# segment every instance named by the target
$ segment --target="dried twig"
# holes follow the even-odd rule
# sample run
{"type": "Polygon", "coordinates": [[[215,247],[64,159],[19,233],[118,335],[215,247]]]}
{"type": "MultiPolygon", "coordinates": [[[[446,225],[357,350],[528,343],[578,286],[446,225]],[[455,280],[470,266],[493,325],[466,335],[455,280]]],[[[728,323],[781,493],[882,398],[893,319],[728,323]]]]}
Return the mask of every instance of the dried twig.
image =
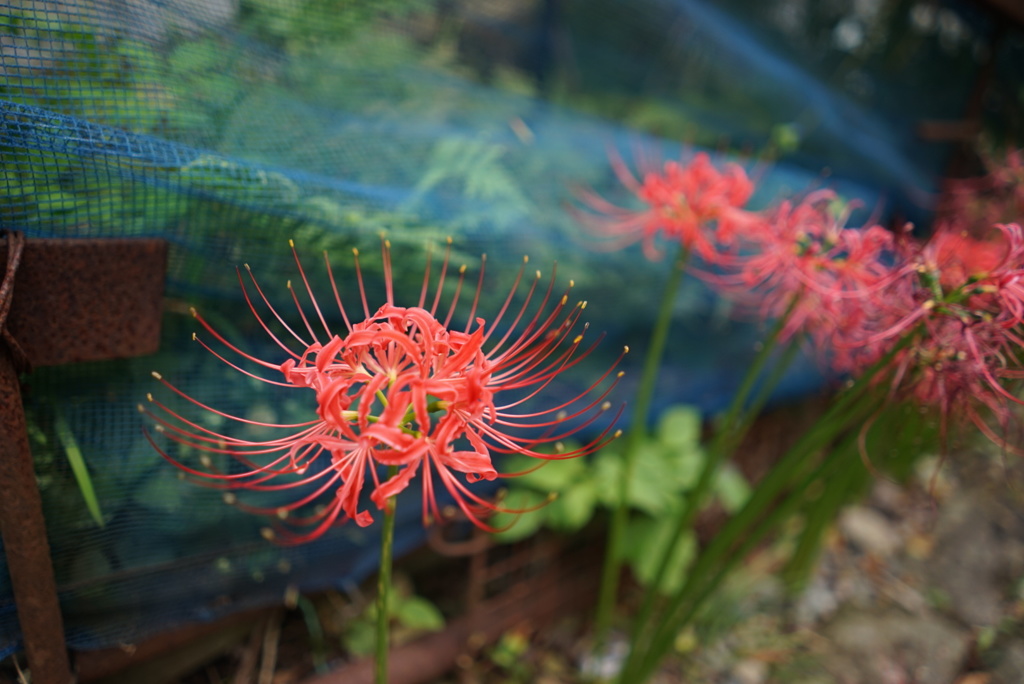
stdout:
{"type": "Polygon", "coordinates": [[[284,617],[284,610],[278,610],[269,618],[268,623],[263,635],[262,658],[257,684],[272,684],[275,671],[282,624],[284,617]]]}
{"type": "Polygon", "coordinates": [[[267,617],[257,622],[250,635],[248,643],[243,650],[233,678],[233,684],[252,684],[256,681],[257,665],[262,643],[271,618],[267,617]]]}

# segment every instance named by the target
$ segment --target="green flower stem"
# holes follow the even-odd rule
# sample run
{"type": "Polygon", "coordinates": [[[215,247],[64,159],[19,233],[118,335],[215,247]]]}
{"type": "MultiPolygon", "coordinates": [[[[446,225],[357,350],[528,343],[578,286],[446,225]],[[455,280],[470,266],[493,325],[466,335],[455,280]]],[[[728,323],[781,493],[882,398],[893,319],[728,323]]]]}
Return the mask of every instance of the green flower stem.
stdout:
{"type": "Polygon", "coordinates": [[[647,353],[632,415],[632,426],[624,442],[623,451],[623,468],[616,507],[613,512],[605,554],[598,603],[595,618],[595,651],[601,651],[610,630],[622,563],[621,550],[628,520],[628,493],[635,469],[636,452],[646,432],[646,425],[653,397],[658,371],[666,344],[676,295],[689,257],[689,249],[685,246],[680,248],[662,296],[658,314],[647,353]]]}
{"type": "MultiPolygon", "coordinates": [[[[632,651],[619,680],[623,684],[645,682],[671,647],[678,630],[686,621],[699,604],[697,598],[703,588],[705,595],[717,584],[716,577],[724,577],[725,568],[719,567],[719,563],[734,546],[738,539],[743,538],[749,542],[754,537],[748,529],[761,523],[770,504],[776,496],[756,496],[761,493],[777,486],[765,487],[790,480],[799,466],[804,466],[802,457],[781,461],[765,480],[772,478],[774,482],[761,482],[748,503],[723,529],[700,555],[696,563],[690,570],[686,581],[681,589],[671,600],[650,635],[645,640],[647,647],[645,652],[632,651]]],[[[772,522],[782,514],[778,507],[767,512],[767,519],[763,522],[772,522]]],[[[742,549],[737,549],[733,557],[738,557],[742,549]]]]}
{"type": "MultiPolygon", "coordinates": [[[[812,470],[788,488],[789,494],[764,516],[761,521],[749,534],[742,545],[728,558],[722,573],[712,574],[712,583],[700,595],[690,613],[696,610],[700,603],[720,581],[727,577],[732,568],[745,557],[762,538],[775,529],[791,515],[798,513],[804,501],[803,494],[810,488],[819,483],[823,484],[841,480],[852,464],[860,464],[853,457],[855,453],[854,445],[857,438],[857,431],[848,431],[833,450],[829,451],[812,470]]],[[[870,407],[874,405],[873,397],[868,397],[860,408],[857,416],[866,416],[870,414],[870,407]]]]}
{"type": "MultiPolygon", "coordinates": [[[[842,432],[877,410],[878,400],[871,390],[874,377],[887,366],[894,356],[917,337],[915,329],[903,338],[880,359],[863,373],[835,402],[830,409],[783,457],[775,467],[756,487],[750,499],[742,510],[733,517],[698,558],[683,586],[671,600],[654,630],[654,636],[644,642],[648,644],[645,655],[636,650],[632,651],[620,676],[620,682],[632,684],[644,681],[642,673],[651,673],[670,648],[676,631],[688,617],[686,613],[678,616],[699,589],[705,575],[714,570],[718,560],[732,548],[737,540],[747,534],[765,515],[765,511],[806,464],[806,460],[824,448],[842,432]]],[[[800,496],[791,496],[794,507],[801,502],[800,496]]],[[[690,612],[695,611],[700,602],[695,602],[690,612]]],[[[768,520],[775,520],[775,515],[768,515],[768,520]]],[[[768,526],[761,524],[761,528],[767,532],[768,526]]]]}
{"type": "Polygon", "coordinates": [[[707,451],[702,470],[695,485],[688,495],[674,529],[672,539],[666,546],[653,580],[645,593],[643,604],[633,625],[630,640],[631,649],[635,649],[642,642],[644,629],[649,626],[660,587],[668,570],[673,552],[686,531],[690,529],[711,488],[714,476],[722,462],[733,453],[794,358],[799,345],[794,338],[768,378],[766,378],[753,402],[748,404],[748,398],[778,342],[779,336],[794,310],[798,300],[795,296],[784,314],[775,324],[755,357],[718,428],[714,438],[707,451]]]}
{"type": "MultiPolygon", "coordinates": [[[[683,616],[683,623],[690,619],[699,608],[704,600],[727,578],[734,567],[747,556],[762,539],[774,530],[779,528],[790,516],[796,514],[804,502],[802,494],[817,483],[830,482],[840,478],[850,465],[853,454],[852,446],[856,438],[856,432],[849,432],[833,451],[829,452],[809,473],[789,487],[789,494],[765,514],[754,528],[744,539],[743,543],[732,552],[725,560],[719,571],[710,575],[708,584],[698,593],[689,609],[683,616]]],[[[868,401],[865,406],[871,405],[868,401]]]]}
{"type": "MultiPolygon", "coordinates": [[[[778,343],[779,337],[791,318],[794,311],[800,300],[800,293],[796,293],[791,300],[783,314],[775,323],[754,359],[735,395],[716,435],[716,440],[727,444],[730,432],[735,424],[739,423],[741,416],[750,416],[759,412],[759,407],[747,406],[747,400],[770,357],[778,343]]],[[[781,372],[773,382],[765,382],[759,394],[766,399],[781,377],[781,372]]],[[[781,370],[785,370],[786,363],[781,370]]]]}
{"type": "Polygon", "coordinates": [[[315,670],[319,674],[325,674],[330,670],[327,663],[326,646],[324,632],[316,607],[312,601],[304,596],[300,595],[297,600],[297,606],[301,612],[310,638],[310,654],[315,670]]]}
{"type": "Polygon", "coordinates": [[[858,450],[854,441],[850,442],[843,454],[834,453],[835,457],[841,457],[844,465],[840,473],[824,482],[824,487],[820,496],[808,506],[804,514],[805,523],[796,547],[781,573],[787,586],[791,590],[801,589],[805,586],[818,556],[824,534],[843,506],[862,489],[869,479],[869,471],[856,456],[858,450]]]}
{"type": "MultiPolygon", "coordinates": [[[[623,671],[620,682],[646,682],[672,645],[679,628],[690,620],[705,600],[729,574],[734,567],[767,535],[798,509],[803,500],[802,493],[816,481],[829,476],[843,464],[843,459],[827,457],[809,473],[799,477],[808,464],[807,459],[825,445],[820,438],[800,442],[805,446],[791,450],[758,486],[747,505],[729,522],[700,556],[683,586],[673,599],[648,642],[648,649],[643,656],[631,657],[623,671]],[[776,499],[784,488],[791,493],[776,504],[776,499]]],[[[843,421],[842,428],[868,416],[878,407],[875,395],[860,393],[861,401],[848,409],[849,421],[843,421]]],[[[853,433],[847,440],[856,439],[853,433]]]]}
{"type": "MultiPolygon", "coordinates": [[[[376,659],[375,680],[376,684],[388,684],[389,629],[391,609],[393,549],[395,522],[396,497],[392,496],[385,502],[381,541],[380,564],[378,578],[377,620],[376,629],[376,659]]],[[[389,479],[397,473],[397,466],[389,466],[388,471],[389,479]]]]}
{"type": "Polygon", "coordinates": [[[793,362],[800,347],[800,342],[792,339],[758,393],[751,402],[741,418],[730,432],[732,436],[724,453],[730,454],[734,453],[761,412],[770,397],[771,393],[781,380],[783,375],[793,362]]]}
{"type": "Polygon", "coordinates": [[[791,494],[765,513],[760,522],[726,558],[707,576],[707,581],[701,585],[694,585],[691,598],[685,606],[686,610],[670,621],[663,623],[661,631],[655,635],[648,658],[644,662],[641,672],[627,680],[633,682],[643,682],[652,676],[664,654],[670,649],[678,629],[668,627],[683,625],[691,621],[703,604],[730,574],[737,564],[745,558],[766,535],[778,528],[799,509],[802,488],[825,477],[829,477],[836,469],[836,462],[827,459],[798,484],[794,486],[791,494]]]}

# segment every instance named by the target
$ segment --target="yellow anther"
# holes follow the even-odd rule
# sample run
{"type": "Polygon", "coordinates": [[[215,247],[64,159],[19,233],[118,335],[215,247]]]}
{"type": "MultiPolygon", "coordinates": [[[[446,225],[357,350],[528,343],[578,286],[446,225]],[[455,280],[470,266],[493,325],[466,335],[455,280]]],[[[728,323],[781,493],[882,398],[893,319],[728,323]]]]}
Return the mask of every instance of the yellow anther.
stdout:
{"type": "Polygon", "coordinates": [[[570,288],[574,287],[574,280],[570,278],[569,285],[570,288]]]}
{"type": "Polygon", "coordinates": [[[251,272],[251,269],[249,264],[248,263],[244,263],[243,265],[246,270],[251,272]]]}
{"type": "Polygon", "coordinates": [[[384,241],[384,245],[386,249],[390,250],[391,246],[390,240],[386,239],[384,241]]]}
{"type": "Polygon", "coordinates": [[[149,402],[153,402],[154,400],[153,396],[151,393],[147,393],[146,397],[149,402]]]}
{"type": "Polygon", "coordinates": [[[295,246],[294,240],[292,239],[290,239],[288,240],[290,247],[294,248],[295,246]]]}
{"type": "Polygon", "coordinates": [[[547,502],[552,502],[559,498],[559,493],[557,492],[550,492],[547,497],[547,502]]]}
{"type": "Polygon", "coordinates": [[[269,541],[273,541],[275,539],[276,535],[273,529],[268,527],[263,527],[260,531],[261,536],[265,539],[269,541]]]}
{"type": "Polygon", "coordinates": [[[623,352],[624,353],[628,354],[630,350],[630,349],[628,345],[624,345],[623,352]]]}
{"type": "Polygon", "coordinates": [[[528,255],[524,255],[523,258],[523,262],[524,264],[529,262],[529,257],[528,255]]]}
{"type": "Polygon", "coordinates": [[[619,371],[617,374],[617,378],[621,378],[624,377],[625,373],[624,371],[619,371]]]}
{"type": "Polygon", "coordinates": [[[204,468],[212,468],[212,461],[209,456],[205,454],[201,456],[200,461],[204,468]]]}
{"type": "Polygon", "coordinates": [[[451,236],[447,236],[446,239],[447,244],[450,245],[453,243],[453,239],[451,236]]]}
{"type": "Polygon", "coordinates": [[[197,333],[193,332],[192,335],[192,341],[197,341],[197,333]]]}
{"type": "Polygon", "coordinates": [[[573,339],[573,344],[578,344],[582,341],[583,337],[582,335],[579,335],[573,339]]]}
{"type": "Polygon", "coordinates": [[[358,257],[359,253],[359,251],[357,248],[353,248],[352,251],[353,255],[357,257],[358,257]]]}
{"type": "Polygon", "coordinates": [[[237,496],[232,493],[228,492],[223,494],[222,498],[225,504],[230,505],[234,505],[237,501],[237,496]]]}
{"type": "Polygon", "coordinates": [[[289,512],[286,508],[281,507],[276,510],[276,515],[279,519],[284,520],[288,518],[289,512]]]}
{"type": "Polygon", "coordinates": [[[606,411],[610,409],[612,405],[610,401],[606,401],[602,403],[601,408],[602,411],[606,411]]]}
{"type": "Polygon", "coordinates": [[[588,302],[585,300],[580,303],[580,307],[581,311],[585,309],[587,306],[588,302]]]}
{"type": "Polygon", "coordinates": [[[459,269],[459,274],[463,274],[465,273],[467,269],[467,265],[466,264],[462,264],[459,269]]]}
{"type": "Polygon", "coordinates": [[[195,318],[199,317],[197,311],[194,307],[190,307],[189,310],[190,314],[195,318]]]}
{"type": "Polygon", "coordinates": [[[292,289],[292,282],[290,279],[286,281],[286,288],[290,290],[292,289]]]}
{"type": "Polygon", "coordinates": [[[935,300],[927,300],[922,304],[922,308],[927,311],[932,310],[936,305],[935,300]]]}
{"type": "Polygon", "coordinates": [[[567,299],[568,301],[567,295],[563,295],[562,299],[561,300],[561,305],[564,306],[567,304],[567,299]]]}
{"type": "MultiPolygon", "coordinates": [[[[162,433],[166,432],[165,431],[164,427],[161,425],[155,425],[154,428],[157,432],[162,433]]],[[[179,476],[181,476],[181,479],[184,479],[184,471],[179,471],[179,476]]]]}
{"type": "Polygon", "coordinates": [[[162,380],[163,379],[161,374],[155,371],[152,371],[151,374],[154,378],[158,380],[162,380]]]}
{"type": "Polygon", "coordinates": [[[618,430],[617,429],[613,435],[613,439],[621,437],[623,433],[621,429],[618,430]]]}

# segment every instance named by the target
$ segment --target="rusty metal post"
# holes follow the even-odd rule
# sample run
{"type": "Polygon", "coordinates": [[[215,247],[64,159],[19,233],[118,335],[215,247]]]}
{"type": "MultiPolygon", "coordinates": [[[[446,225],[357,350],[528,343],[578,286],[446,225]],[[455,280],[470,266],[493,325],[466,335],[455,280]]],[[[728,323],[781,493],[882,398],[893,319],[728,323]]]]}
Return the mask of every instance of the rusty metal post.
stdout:
{"type": "Polygon", "coordinates": [[[41,496],[36,484],[20,388],[19,370],[28,370],[29,361],[18,341],[11,334],[7,324],[12,305],[16,273],[23,259],[24,237],[19,233],[8,233],[4,274],[0,284],[0,530],[24,643],[34,681],[43,684],[68,684],[73,681],[66,648],[62,620],[43,516],[41,496]]]}
{"type": "Polygon", "coordinates": [[[32,674],[32,681],[38,684],[66,684],[73,681],[64,639],[63,623],[60,611],[43,516],[41,498],[36,482],[29,446],[18,375],[6,346],[0,343],[0,528],[25,648],[32,674]]]}
{"type": "Polygon", "coordinates": [[[19,622],[34,684],[68,684],[74,681],[69,664],[55,580],[43,516],[41,496],[37,486],[29,444],[18,374],[32,367],[129,357],[154,352],[158,349],[162,293],[167,259],[167,243],[150,239],[55,239],[27,240],[19,233],[7,233],[6,241],[0,240],[0,465],[0,526],[19,622]]]}

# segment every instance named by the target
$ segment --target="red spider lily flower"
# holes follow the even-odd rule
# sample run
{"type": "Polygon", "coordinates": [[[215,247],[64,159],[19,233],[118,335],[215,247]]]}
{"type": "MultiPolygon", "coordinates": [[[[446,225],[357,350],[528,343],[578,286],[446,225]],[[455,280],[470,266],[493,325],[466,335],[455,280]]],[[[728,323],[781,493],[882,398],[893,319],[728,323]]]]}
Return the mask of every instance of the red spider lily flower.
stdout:
{"type": "Polygon", "coordinates": [[[1012,404],[1024,404],[1005,384],[1024,378],[1019,356],[1024,343],[1021,327],[1024,322],[1024,230],[1017,224],[996,225],[993,239],[982,240],[960,232],[939,231],[925,244],[910,242],[902,245],[903,276],[879,298],[872,333],[860,338],[863,347],[875,349],[875,359],[905,334],[915,335],[913,342],[894,356],[891,371],[893,392],[911,396],[921,402],[938,407],[944,433],[950,420],[965,416],[994,441],[1013,450],[988,423],[983,414],[987,411],[1005,433],[1013,417],[1012,404]]]}
{"type": "Polygon", "coordinates": [[[708,262],[716,262],[720,251],[731,244],[736,234],[751,224],[754,215],[743,209],[753,193],[754,185],[740,165],[728,163],[722,171],[715,167],[706,153],[698,153],[686,164],[670,160],[659,167],[651,163],[641,163],[639,179],[617,155],[612,157],[613,168],[619,181],[639,199],[645,208],[638,210],[621,207],[588,190],[581,191],[578,196],[587,211],[576,211],[577,216],[593,235],[602,240],[601,246],[609,250],[615,250],[640,241],[648,259],[657,260],[662,255],[653,242],[660,233],[667,241],[678,242],[708,262]]]}
{"type": "Polygon", "coordinates": [[[1012,328],[1024,322],[1024,284],[1021,270],[1024,265],[1024,231],[1019,224],[996,224],[990,234],[978,239],[964,232],[941,231],[934,234],[922,250],[921,262],[925,272],[938,273],[940,288],[951,292],[966,287],[967,305],[976,311],[983,311],[994,318],[1003,328],[1012,328]]]}
{"type": "Polygon", "coordinates": [[[431,305],[427,303],[430,280],[430,258],[417,305],[402,308],[394,303],[390,245],[385,239],[381,248],[387,301],[371,314],[356,250],[355,267],[364,320],[353,323],[324,254],[333,297],[346,329],[335,333],[330,327],[293,246],[296,263],[311,309],[308,313],[288,283],[302,326],[289,326],[264,294],[250,270],[249,277],[257,296],[253,298],[239,272],[244,296],[256,320],[282,352],[283,362],[257,359],[226,339],[195,311],[200,325],[224,348],[259,369],[283,376],[281,381],[244,369],[198,338],[200,344],[230,366],[261,382],[314,393],[317,419],[295,424],[271,424],[233,416],[198,402],[155,373],[168,389],[204,410],[240,424],[281,431],[280,437],[255,442],[208,429],[149,396],[157,411],[142,409],[171,441],[206,453],[203,471],[178,462],[147,435],[163,456],[185,471],[224,489],[281,492],[302,489],[303,494],[286,505],[270,508],[247,507],[231,493],[229,500],[252,512],[278,516],[284,526],[281,541],[294,544],[317,538],[332,526],[351,518],[361,527],[372,523],[372,514],[359,506],[366,489],[377,508],[406,488],[416,474],[422,479],[424,524],[442,517],[434,487],[438,480],[470,521],[487,530],[486,515],[505,508],[474,493],[467,484],[499,477],[491,456],[500,453],[525,454],[543,460],[570,458],[590,453],[618,435],[609,425],[584,446],[554,454],[540,452],[541,445],[558,443],[593,424],[610,406],[607,397],[621,373],[611,377],[618,360],[582,394],[553,406],[528,412],[520,408],[545,391],[560,374],[578,364],[598,343],[584,349],[578,323],[586,302],[569,305],[568,293],[554,295],[555,272],[543,292],[539,270],[518,309],[512,303],[524,277],[526,258],[502,306],[489,324],[477,314],[483,280],[483,266],[464,328],[451,324],[465,280],[462,268],[446,315],[437,313],[449,264],[450,241],[431,305]],[[242,473],[216,470],[209,454],[229,456],[242,465],[242,473]],[[389,466],[393,474],[382,479],[379,467],[389,466]],[[311,515],[303,512],[320,502],[311,515]]]}
{"type": "Polygon", "coordinates": [[[983,277],[996,269],[1005,258],[1005,247],[1000,239],[983,241],[971,238],[965,231],[940,230],[935,232],[922,251],[922,260],[927,269],[940,275],[940,284],[947,288],[954,288],[966,283],[969,279],[983,277]]]}
{"type": "Polygon", "coordinates": [[[832,207],[836,197],[832,191],[822,190],[811,194],[796,204],[785,202],[762,216],[757,229],[745,232],[745,251],[726,263],[727,273],[702,273],[702,277],[743,305],[757,306],[762,318],[780,318],[789,315],[779,337],[783,340],[806,333],[816,349],[830,352],[829,362],[838,370],[846,370],[850,364],[840,341],[856,337],[867,319],[866,311],[874,306],[872,301],[895,276],[885,257],[893,248],[893,234],[878,225],[859,229],[845,227],[848,210],[837,215],[832,207]]]}
{"type": "Polygon", "coordinates": [[[987,422],[983,414],[986,409],[1005,433],[1012,419],[1011,405],[1022,401],[1003,386],[1004,379],[1022,371],[1010,365],[1007,354],[1014,345],[1002,329],[988,321],[980,319],[961,319],[951,315],[928,316],[924,321],[924,333],[914,346],[898,355],[894,362],[900,390],[923,404],[936,406],[942,418],[942,431],[946,431],[949,421],[963,416],[968,418],[987,436],[998,443],[1003,441],[987,422]]]}

